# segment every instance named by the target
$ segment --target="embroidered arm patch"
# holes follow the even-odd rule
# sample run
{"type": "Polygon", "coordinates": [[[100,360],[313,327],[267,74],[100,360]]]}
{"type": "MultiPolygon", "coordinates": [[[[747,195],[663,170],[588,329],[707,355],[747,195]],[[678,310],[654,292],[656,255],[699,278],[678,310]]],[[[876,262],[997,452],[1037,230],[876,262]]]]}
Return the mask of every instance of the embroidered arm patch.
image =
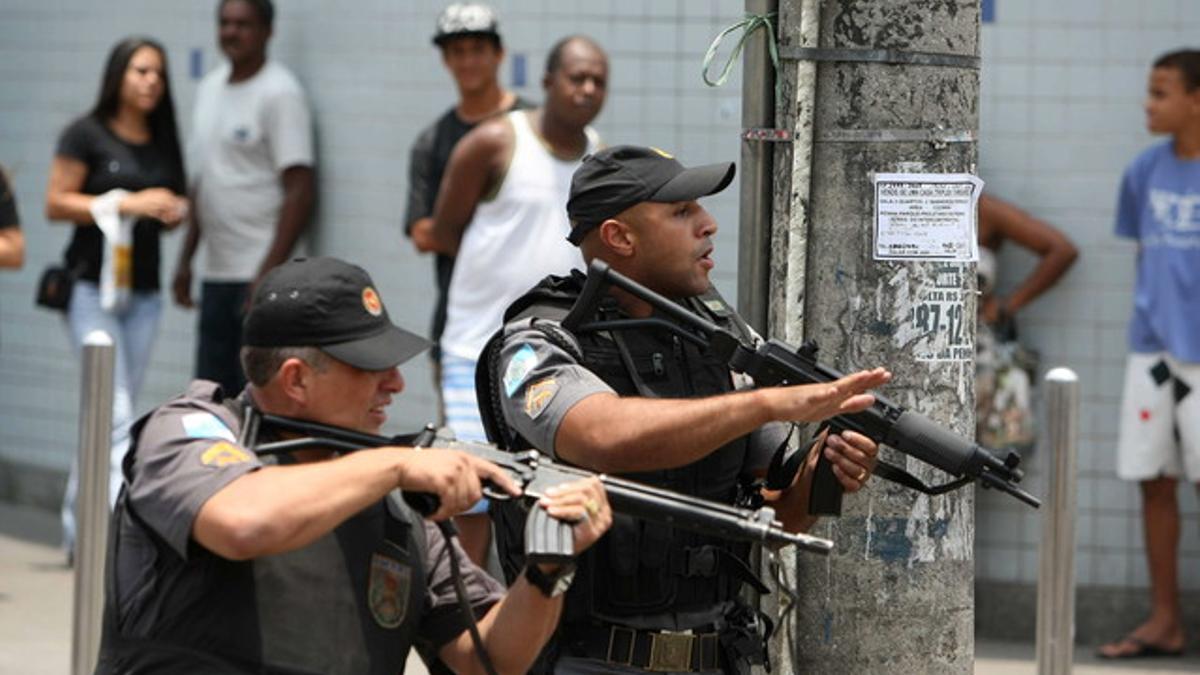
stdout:
{"type": "Polygon", "coordinates": [[[510,360],[506,368],[503,378],[503,383],[507,397],[512,397],[526,377],[534,368],[537,364],[537,359],[534,349],[527,344],[520,348],[510,360]]]}
{"type": "Polygon", "coordinates": [[[184,415],[181,419],[185,434],[190,438],[205,438],[222,439],[232,442],[237,442],[234,434],[216,415],[208,412],[198,412],[184,415]]]}

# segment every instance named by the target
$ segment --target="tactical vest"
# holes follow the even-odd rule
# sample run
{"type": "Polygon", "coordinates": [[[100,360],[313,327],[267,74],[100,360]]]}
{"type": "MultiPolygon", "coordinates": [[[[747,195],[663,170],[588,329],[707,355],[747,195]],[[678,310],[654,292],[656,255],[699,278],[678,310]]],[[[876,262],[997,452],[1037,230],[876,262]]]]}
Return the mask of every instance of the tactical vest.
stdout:
{"type": "MultiPolygon", "coordinates": [[[[735,597],[742,582],[752,577],[747,562],[749,547],[616,513],[612,529],[582,557],[564,609],[564,627],[593,620],[620,622],[624,617],[707,610],[735,597]]],[[[734,389],[728,365],[662,328],[632,330],[584,332],[573,336],[580,346],[575,358],[621,395],[660,398],[695,398],[725,393],[734,389]]],[[[621,477],[727,504],[737,501],[747,449],[747,438],[740,438],[720,448],[695,463],[676,469],[626,474],[621,477]]],[[[533,323],[564,350],[575,351],[558,323],[580,294],[585,277],[577,271],[568,277],[549,277],[508,308],[504,323],[528,317],[553,320],[533,323]]],[[[502,332],[492,337],[481,356],[476,381],[483,422],[492,442],[516,452],[531,446],[505,423],[499,404],[498,362],[502,332]]],[[[524,516],[513,507],[493,501],[493,516],[503,565],[510,581],[520,569],[524,516]]],[[[686,305],[706,318],[744,335],[747,330],[714,290],[704,296],[687,299],[686,305]]],[[[611,297],[605,299],[593,319],[616,319],[619,311],[611,297]]]]}
{"type": "MultiPolygon", "coordinates": [[[[410,511],[397,491],[356,515],[306,548],[248,561],[230,561],[193,544],[185,561],[133,509],[123,488],[114,511],[108,545],[104,619],[98,674],[185,673],[401,673],[421,618],[425,596],[425,530],[420,518],[410,511]],[[130,560],[153,560],[153,573],[147,578],[131,578],[131,572],[122,573],[121,560],[128,555],[130,560]]],[[[131,447],[123,466],[126,485],[130,482],[137,443],[148,414],[133,426],[131,447]]],[[[214,404],[202,406],[226,421],[240,421],[241,409],[231,416],[216,392],[214,404]]],[[[240,425],[229,425],[236,435],[240,425]]]]}

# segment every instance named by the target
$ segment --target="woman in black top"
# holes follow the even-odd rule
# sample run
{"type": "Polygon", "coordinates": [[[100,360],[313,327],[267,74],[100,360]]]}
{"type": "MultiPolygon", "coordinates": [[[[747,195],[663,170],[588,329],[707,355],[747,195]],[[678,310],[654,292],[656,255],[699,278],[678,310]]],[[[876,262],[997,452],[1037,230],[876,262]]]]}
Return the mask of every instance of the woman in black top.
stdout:
{"type": "MultiPolygon", "coordinates": [[[[160,231],[176,227],[186,216],[185,177],[167,71],[165,50],[157,42],[144,38],[127,38],[116,45],[110,53],[97,101],[91,112],[70,124],[60,137],[50,172],[46,201],[47,217],[75,224],[65,255],[66,265],[78,275],[66,317],[73,345],[79,351],[85,337],[94,330],[106,331],[116,346],[110,500],[115,500],[120,483],[120,461],[127,448],[134,401],[145,374],[161,312],[159,289],[160,231]],[[99,217],[132,224],[132,247],[116,245],[120,238],[109,241],[94,221],[99,217]],[[101,288],[103,274],[110,286],[101,288]]],[[[63,506],[64,544],[70,556],[73,546],[76,469],[73,465],[63,506]]]]}

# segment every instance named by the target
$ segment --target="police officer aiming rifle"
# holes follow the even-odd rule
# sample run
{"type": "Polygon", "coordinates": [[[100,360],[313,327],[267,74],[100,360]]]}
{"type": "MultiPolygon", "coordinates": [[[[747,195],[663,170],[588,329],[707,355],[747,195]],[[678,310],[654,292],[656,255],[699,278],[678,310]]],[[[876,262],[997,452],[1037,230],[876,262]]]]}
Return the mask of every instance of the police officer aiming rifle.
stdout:
{"type": "MultiPolygon", "coordinates": [[[[432,519],[443,520],[478,501],[483,480],[513,495],[519,491],[504,470],[459,451],[386,446],[343,455],[315,448],[261,459],[240,441],[244,408],[376,434],[386,419],[386,408],[404,386],[396,366],[424,350],[427,342],[393,324],[369,276],[360,268],[329,257],[291,261],[269,272],[258,287],[245,323],[242,361],[251,385],[230,397],[212,382],[199,381],[137,422],[123,467],[125,483],[115,509],[109,554],[103,636],[98,673],[193,673],[392,674],[403,671],[410,645],[420,648],[423,656],[462,673],[484,672],[483,660],[475,653],[454,588],[455,553],[463,566],[460,578],[484,648],[498,672],[525,672],[558,622],[565,576],[563,566],[535,565],[507,591],[466,559],[458,544],[406,506],[397,489],[433,493],[441,504],[432,519]]],[[[562,486],[538,502],[549,515],[572,522],[576,552],[587,548],[608,529],[612,515],[601,484],[594,478],[562,486]]]]}

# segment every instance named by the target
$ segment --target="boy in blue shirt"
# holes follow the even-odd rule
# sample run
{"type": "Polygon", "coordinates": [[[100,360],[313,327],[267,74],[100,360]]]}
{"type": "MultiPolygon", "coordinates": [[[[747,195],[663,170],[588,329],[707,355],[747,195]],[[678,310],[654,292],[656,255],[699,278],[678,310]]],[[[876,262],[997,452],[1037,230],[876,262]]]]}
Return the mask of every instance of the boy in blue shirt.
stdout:
{"type": "Polygon", "coordinates": [[[1129,353],[1118,443],[1118,476],[1140,482],[1152,600],[1151,617],[1123,638],[1100,648],[1099,655],[1110,658],[1180,655],[1186,642],[1178,590],[1178,553],[1181,522],[1176,493],[1180,475],[1193,483],[1200,481],[1200,392],[1193,390],[1200,386],[1200,50],[1180,50],[1163,55],[1153,63],[1145,107],[1148,129],[1153,133],[1171,135],[1169,140],[1143,151],[1127,169],[1122,182],[1117,211],[1116,234],[1138,241],[1137,275],[1133,313],[1129,326],[1129,353]]]}

